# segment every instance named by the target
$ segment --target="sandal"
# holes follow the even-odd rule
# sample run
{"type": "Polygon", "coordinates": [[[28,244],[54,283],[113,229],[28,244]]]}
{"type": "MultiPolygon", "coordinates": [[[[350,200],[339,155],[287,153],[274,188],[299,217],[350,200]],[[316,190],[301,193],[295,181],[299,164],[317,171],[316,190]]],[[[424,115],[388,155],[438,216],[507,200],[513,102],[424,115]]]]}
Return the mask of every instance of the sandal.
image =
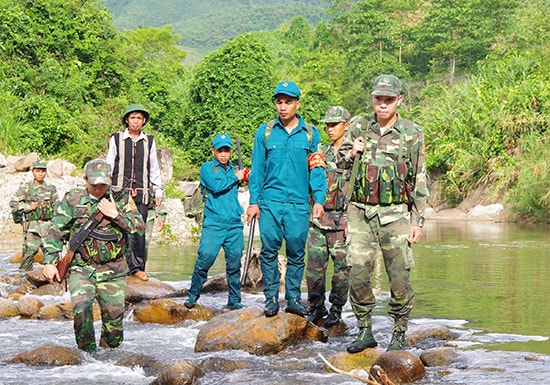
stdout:
{"type": "Polygon", "coordinates": [[[146,272],[142,271],[138,271],[133,274],[133,277],[135,277],[139,279],[144,281],[148,281],[150,277],[149,276],[146,272]]]}

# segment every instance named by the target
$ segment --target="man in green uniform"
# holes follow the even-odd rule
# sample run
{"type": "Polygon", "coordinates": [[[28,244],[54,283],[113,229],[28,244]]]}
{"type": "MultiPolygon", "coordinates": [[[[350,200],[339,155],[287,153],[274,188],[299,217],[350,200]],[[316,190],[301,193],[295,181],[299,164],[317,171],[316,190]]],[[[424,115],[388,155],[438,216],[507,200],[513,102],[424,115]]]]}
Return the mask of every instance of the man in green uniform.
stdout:
{"type": "Polygon", "coordinates": [[[45,181],[47,173],[47,165],[45,161],[41,160],[35,160],[31,167],[33,180],[20,186],[11,200],[9,204],[13,212],[18,212],[19,216],[24,216],[25,220],[20,223],[24,226],[23,231],[27,231],[26,241],[23,246],[22,259],[19,269],[26,270],[31,270],[33,266],[34,257],[44,244],[45,237],[47,233],[56,208],[58,204],[58,197],[57,190],[55,186],[45,181]]]}
{"type": "Polygon", "coordinates": [[[345,154],[351,150],[353,144],[344,138],[349,125],[350,113],[342,106],[332,106],[328,108],[324,121],[331,143],[322,146],[322,152],[325,158],[327,178],[327,195],[325,200],[323,217],[319,220],[311,217],[308,239],[308,257],[306,269],[306,276],[308,291],[308,299],[310,306],[308,320],[314,323],[327,316],[323,323],[324,327],[331,327],[341,321],[342,308],[348,300],[348,283],[349,267],[346,260],[347,246],[346,238],[347,234],[347,223],[345,195],[348,187],[350,171],[345,162],[345,154]],[[326,277],[329,256],[332,260],[334,265],[334,272],[332,276],[332,287],[329,297],[331,305],[330,312],[327,312],[325,305],[326,277]]]}
{"type": "Polygon", "coordinates": [[[359,333],[355,341],[346,348],[348,352],[355,353],[378,345],[372,333],[372,314],[375,304],[370,278],[377,252],[381,252],[389,280],[391,295],[388,312],[394,321],[392,338],[387,350],[400,350],[404,348],[409,316],[413,306],[414,295],[410,280],[410,270],[413,265],[411,243],[416,243],[422,238],[423,214],[428,196],[423,130],[418,125],[400,116],[396,111],[402,101],[402,85],[400,80],[392,75],[380,75],[375,79],[372,92],[373,116],[354,120],[348,131],[353,147],[348,160],[359,159],[358,183],[354,185],[354,191],[348,211],[348,262],[350,266],[350,301],[357,320],[359,333]]]}
{"type": "Polygon", "coordinates": [[[111,188],[111,166],[103,159],[95,159],[85,164],[85,177],[86,187],[75,188],[66,193],[56,213],[46,239],[43,274],[51,283],[60,278],[55,264],[59,261],[64,241],[78,233],[82,226],[98,211],[102,214],[98,225],[75,253],[69,271],[68,284],[73,309],[75,338],[79,349],[92,353],[97,349],[93,323],[93,303],[96,299],[101,309],[102,327],[99,346],[106,348],[115,348],[123,341],[123,318],[125,306],[125,291],[128,268],[125,256],[129,244],[128,239],[130,234],[144,234],[145,224],[127,190],[115,194],[111,188]]]}

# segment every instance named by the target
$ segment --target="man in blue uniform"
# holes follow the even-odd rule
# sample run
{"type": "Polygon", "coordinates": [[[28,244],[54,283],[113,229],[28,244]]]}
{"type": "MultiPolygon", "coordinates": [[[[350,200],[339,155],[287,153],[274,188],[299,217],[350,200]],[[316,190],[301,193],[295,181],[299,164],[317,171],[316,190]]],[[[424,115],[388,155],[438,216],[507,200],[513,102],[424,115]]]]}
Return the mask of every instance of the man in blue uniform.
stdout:
{"type": "Polygon", "coordinates": [[[260,258],[266,302],[264,313],[267,317],[275,316],[279,309],[278,296],[279,288],[278,253],[284,238],[286,246],[287,265],[285,287],[286,311],[302,316],[307,315],[308,310],[301,302],[301,283],[305,266],[304,259],[308,231],[310,207],[310,190],[314,200],[313,218],[322,218],[326,187],[325,162],[319,150],[321,141],[318,129],[305,123],[301,116],[296,113],[300,105],[301,90],[294,82],[280,82],[275,89],[273,98],[278,115],[277,119],[260,125],[255,135],[252,157],[252,165],[249,181],[250,200],[247,212],[249,222],[255,217],[259,219],[260,236],[262,244],[260,258]]]}
{"type": "Polygon", "coordinates": [[[243,169],[234,171],[230,159],[232,151],[232,140],[228,134],[219,134],[212,140],[212,152],[214,159],[203,164],[200,173],[200,186],[206,199],[204,211],[204,216],[197,261],[196,259],[187,301],[183,304],[189,309],[195,306],[210,269],[214,263],[221,248],[224,249],[226,264],[226,277],[228,285],[228,300],[227,307],[231,310],[242,308],[240,286],[240,273],[242,252],[244,247],[243,224],[241,217],[243,211],[238,200],[238,186],[244,175],[243,169]]]}

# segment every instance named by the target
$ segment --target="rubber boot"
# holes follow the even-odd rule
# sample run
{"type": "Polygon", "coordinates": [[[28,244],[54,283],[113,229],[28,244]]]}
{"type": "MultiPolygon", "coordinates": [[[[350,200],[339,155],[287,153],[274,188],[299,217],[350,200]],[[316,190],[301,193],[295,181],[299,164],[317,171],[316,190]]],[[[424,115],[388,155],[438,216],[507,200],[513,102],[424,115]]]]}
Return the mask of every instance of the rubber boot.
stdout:
{"type": "Polygon", "coordinates": [[[362,351],[368,348],[372,348],[377,346],[377,342],[374,338],[372,331],[372,326],[366,326],[368,327],[363,327],[359,329],[359,333],[356,340],[352,344],[347,347],[347,353],[357,353],[362,351]]]}
{"type": "Polygon", "coordinates": [[[315,324],[320,320],[325,317],[328,313],[324,305],[320,307],[318,307],[310,308],[309,312],[307,316],[307,320],[315,324]]]}
{"type": "Polygon", "coordinates": [[[271,297],[266,299],[266,305],[264,309],[264,315],[267,317],[272,317],[276,315],[278,313],[279,309],[278,298],[276,297],[271,297]]]}
{"type": "Polygon", "coordinates": [[[394,329],[390,343],[387,349],[387,351],[396,350],[404,350],[405,346],[405,331],[395,330],[394,329]]]}
{"type": "Polygon", "coordinates": [[[287,306],[284,312],[291,313],[304,317],[308,316],[308,310],[302,303],[301,305],[301,300],[298,296],[298,298],[293,298],[288,300],[287,302],[287,306]]]}

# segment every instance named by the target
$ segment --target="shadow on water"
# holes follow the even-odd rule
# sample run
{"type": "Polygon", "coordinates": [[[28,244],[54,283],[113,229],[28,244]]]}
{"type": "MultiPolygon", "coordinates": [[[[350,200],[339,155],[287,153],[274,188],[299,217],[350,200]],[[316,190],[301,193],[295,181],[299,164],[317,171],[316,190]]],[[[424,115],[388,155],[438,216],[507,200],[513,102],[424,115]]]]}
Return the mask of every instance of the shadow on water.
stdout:
{"type": "MultiPolygon", "coordinates": [[[[428,222],[425,228],[423,241],[414,247],[416,264],[411,274],[416,295],[410,328],[444,325],[460,336],[451,344],[458,347],[461,355],[460,362],[451,366],[442,374],[439,368],[428,368],[428,376],[416,384],[520,385],[545,383],[550,377],[550,308],[547,304],[550,291],[550,227],[503,224],[462,222],[454,223],[428,222]]],[[[211,356],[245,360],[251,364],[251,368],[230,373],[210,373],[199,380],[198,384],[270,384],[285,385],[322,383],[344,385],[359,383],[344,376],[325,372],[317,352],[327,357],[344,350],[356,331],[355,320],[348,303],[344,310],[344,318],[349,328],[349,335],[331,339],[326,343],[319,342],[300,344],[273,356],[259,357],[240,351],[226,351],[200,354],[194,353],[194,342],[202,323],[190,322],[173,326],[137,323],[130,315],[125,322],[125,341],[120,348],[112,351],[101,350],[92,356],[87,356],[84,364],[79,366],[38,368],[21,365],[5,365],[1,361],[9,355],[45,343],[74,347],[71,322],[60,322],[12,319],[0,320],[0,384],[4,385],[25,384],[150,384],[155,378],[146,376],[140,368],[123,368],[113,365],[117,360],[132,354],[148,354],[170,362],[176,359],[198,360],[211,356]]],[[[151,246],[148,270],[154,277],[171,283],[178,288],[187,288],[196,256],[196,246],[179,247],[151,246]]],[[[374,318],[374,335],[383,349],[387,344],[391,333],[391,322],[387,316],[388,288],[384,275],[376,280],[382,283],[374,318]]],[[[16,268],[6,262],[20,247],[14,243],[9,245],[0,244],[0,270],[6,272],[16,268]]],[[[200,301],[207,306],[222,307],[226,300],[226,293],[202,295],[200,301]]],[[[262,306],[263,299],[261,294],[244,294],[243,301],[246,306],[262,306]]],[[[210,273],[214,275],[224,271],[225,262],[222,256],[217,260],[210,273]]],[[[0,284],[0,293],[4,296],[7,289],[0,284]]],[[[420,348],[412,348],[413,352],[420,354],[420,348]]],[[[101,324],[96,322],[96,334],[101,324]]]]}

